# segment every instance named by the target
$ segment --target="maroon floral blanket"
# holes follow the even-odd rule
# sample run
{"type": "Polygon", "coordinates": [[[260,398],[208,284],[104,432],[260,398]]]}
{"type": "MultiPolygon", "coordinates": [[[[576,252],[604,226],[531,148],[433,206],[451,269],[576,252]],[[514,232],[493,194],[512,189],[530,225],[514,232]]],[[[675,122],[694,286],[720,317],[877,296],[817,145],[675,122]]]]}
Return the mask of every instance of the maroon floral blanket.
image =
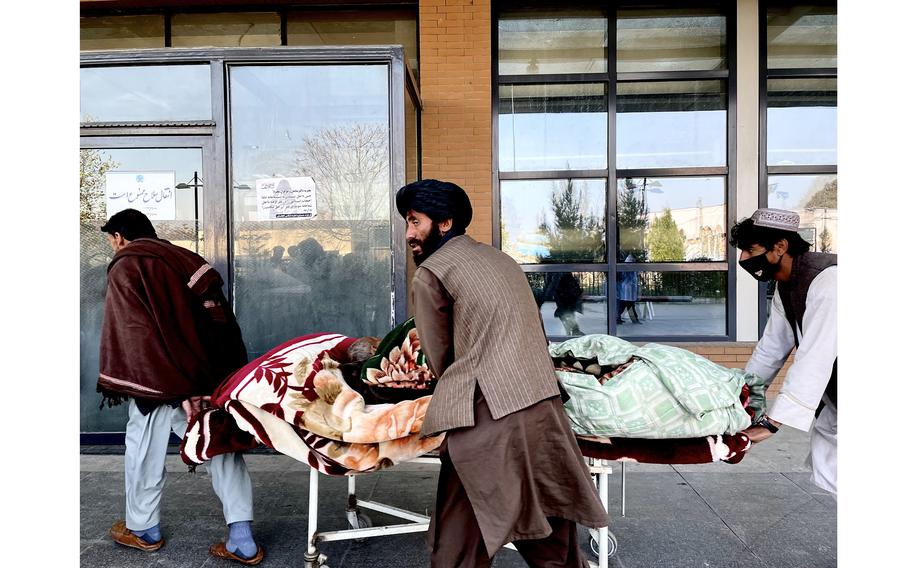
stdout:
{"type": "Polygon", "coordinates": [[[247,365],[223,382],[212,396],[212,407],[197,415],[190,423],[181,447],[181,457],[189,466],[202,463],[221,453],[249,449],[262,444],[333,476],[375,471],[430,452],[441,444],[443,435],[420,439],[419,431],[430,399],[429,395],[392,404],[366,404],[364,396],[345,382],[339,362],[354,339],[337,334],[311,334],[283,343],[247,365]]]}
{"type": "MultiPolygon", "coordinates": [[[[337,334],[312,334],[288,341],[253,361],[223,382],[212,396],[212,408],[202,411],[190,424],[180,449],[183,461],[191,466],[205,462],[218,454],[251,449],[262,444],[330,475],[349,475],[379,470],[433,451],[442,443],[443,435],[421,439],[419,433],[430,398],[425,387],[435,379],[425,367],[416,330],[398,326],[380,346],[380,353],[363,367],[363,385],[350,386],[343,377],[339,362],[354,339],[337,334]],[[392,403],[369,404],[365,401],[392,400],[391,389],[415,397],[392,403]],[[403,381],[414,381],[411,388],[403,381]],[[381,386],[382,393],[372,391],[381,386]]],[[[739,463],[752,445],[744,433],[685,439],[577,438],[582,454],[594,458],[645,463],[688,464],[717,462],[739,463]]]]}

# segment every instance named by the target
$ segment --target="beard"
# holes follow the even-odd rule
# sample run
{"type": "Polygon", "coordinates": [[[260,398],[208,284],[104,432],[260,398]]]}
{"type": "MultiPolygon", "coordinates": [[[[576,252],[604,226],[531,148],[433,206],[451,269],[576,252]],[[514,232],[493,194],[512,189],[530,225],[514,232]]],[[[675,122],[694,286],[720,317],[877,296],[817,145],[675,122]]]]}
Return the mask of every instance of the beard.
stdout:
{"type": "Polygon", "coordinates": [[[421,251],[420,253],[412,251],[412,255],[416,266],[418,266],[438,249],[442,243],[442,236],[437,225],[434,223],[431,231],[423,241],[418,241],[421,251]]]}

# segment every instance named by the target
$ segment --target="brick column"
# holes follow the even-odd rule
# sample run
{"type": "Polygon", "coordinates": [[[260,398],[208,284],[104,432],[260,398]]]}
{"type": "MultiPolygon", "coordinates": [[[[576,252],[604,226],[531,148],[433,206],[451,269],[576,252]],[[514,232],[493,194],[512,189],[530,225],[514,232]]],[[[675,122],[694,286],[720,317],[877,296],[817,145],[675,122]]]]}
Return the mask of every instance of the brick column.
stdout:
{"type": "Polygon", "coordinates": [[[435,178],[456,183],[469,192],[475,215],[467,233],[478,241],[492,243],[492,183],[491,16],[490,0],[419,0],[420,88],[423,103],[422,120],[422,170],[424,178],[435,178]]]}

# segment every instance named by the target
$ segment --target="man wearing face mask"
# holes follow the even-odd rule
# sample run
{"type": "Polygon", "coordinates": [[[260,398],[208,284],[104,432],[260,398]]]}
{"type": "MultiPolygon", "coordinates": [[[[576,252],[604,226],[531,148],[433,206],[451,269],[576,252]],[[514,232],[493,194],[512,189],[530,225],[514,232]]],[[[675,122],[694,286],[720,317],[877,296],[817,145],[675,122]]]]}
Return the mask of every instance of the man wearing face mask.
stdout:
{"type": "Polygon", "coordinates": [[[588,562],[580,549],[576,522],[592,528],[606,526],[607,519],[574,436],[563,405],[536,302],[521,267],[505,253],[464,235],[473,215],[466,191],[454,183],[423,179],[400,188],[396,196],[397,208],[408,224],[406,236],[417,267],[412,283],[416,325],[426,361],[439,379],[420,431],[425,436],[447,432],[439,453],[441,464],[436,502],[428,534],[433,568],[489,567],[496,551],[511,540],[530,566],[586,567],[588,562]]]}
{"type": "Polygon", "coordinates": [[[777,285],[767,326],[744,370],[762,376],[769,385],[795,347],[794,359],[775,402],[759,423],[745,431],[753,442],[761,442],[775,433],[782,424],[811,432],[808,463],[812,469],[813,483],[837,496],[837,412],[836,401],[837,357],[837,255],[809,252],[810,245],[798,235],[799,215],[789,211],[765,208],[757,210],[752,217],[734,225],[731,230],[730,244],[742,250],[739,263],[744,270],[759,281],[775,280],[777,285]]]}

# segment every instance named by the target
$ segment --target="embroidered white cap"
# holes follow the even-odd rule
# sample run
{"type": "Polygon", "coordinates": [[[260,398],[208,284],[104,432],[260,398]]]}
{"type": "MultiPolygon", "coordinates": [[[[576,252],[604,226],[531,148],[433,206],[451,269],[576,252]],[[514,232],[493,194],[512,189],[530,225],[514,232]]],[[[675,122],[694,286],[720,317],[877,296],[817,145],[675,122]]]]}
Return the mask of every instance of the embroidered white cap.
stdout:
{"type": "Polygon", "coordinates": [[[754,222],[754,226],[764,227],[796,232],[799,229],[800,219],[799,215],[793,212],[785,210],[769,208],[762,208],[755,211],[751,218],[754,222]]]}

